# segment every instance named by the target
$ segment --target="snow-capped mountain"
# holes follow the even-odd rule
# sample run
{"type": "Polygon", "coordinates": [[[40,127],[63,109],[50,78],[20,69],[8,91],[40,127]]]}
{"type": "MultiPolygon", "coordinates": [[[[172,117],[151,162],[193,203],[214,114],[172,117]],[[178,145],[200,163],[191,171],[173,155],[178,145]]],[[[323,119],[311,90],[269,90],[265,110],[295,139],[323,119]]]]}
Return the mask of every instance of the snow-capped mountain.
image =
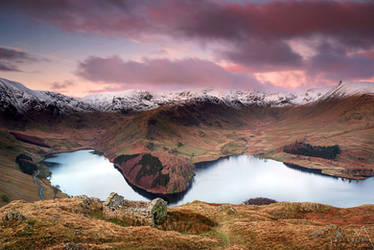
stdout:
{"type": "Polygon", "coordinates": [[[171,104],[180,105],[191,103],[196,103],[207,102],[221,104],[236,108],[253,105],[262,106],[281,106],[293,104],[298,105],[325,99],[367,93],[374,93],[374,83],[344,83],[334,88],[316,89],[311,89],[301,94],[287,93],[268,93],[255,91],[235,90],[199,89],[181,91],[155,92],[136,90],[128,90],[121,92],[115,92],[90,95],[83,98],[75,98],[63,95],[55,92],[31,90],[19,83],[0,78],[0,111],[8,110],[12,112],[25,113],[31,111],[48,111],[55,114],[78,112],[91,112],[95,111],[110,112],[117,112],[140,111],[154,109],[163,105],[171,104]]]}
{"type": "Polygon", "coordinates": [[[58,93],[46,91],[39,91],[31,90],[19,83],[0,78],[0,110],[4,111],[6,110],[12,112],[25,113],[31,111],[44,111],[46,110],[54,114],[88,111],[95,111],[95,109],[90,105],[76,98],[66,96],[58,93]]]}
{"type": "Polygon", "coordinates": [[[374,94],[374,83],[372,82],[361,82],[357,83],[353,82],[348,82],[346,83],[342,83],[337,86],[337,87],[333,88],[328,91],[322,96],[321,95],[321,99],[337,98],[355,95],[368,94],[374,94]]]}
{"type": "Polygon", "coordinates": [[[170,104],[180,105],[188,103],[196,103],[207,102],[221,104],[236,108],[252,105],[265,106],[282,106],[292,104],[302,104],[308,102],[315,101],[318,97],[323,95],[328,90],[322,91],[323,90],[315,91],[309,90],[302,95],[298,95],[291,93],[268,93],[255,91],[235,90],[200,89],[193,90],[160,92],[153,92],[137,90],[129,90],[122,92],[115,92],[90,95],[82,98],[83,101],[89,103],[95,108],[99,110],[110,112],[127,111],[131,110],[140,111],[153,109],[163,105],[170,104]]]}

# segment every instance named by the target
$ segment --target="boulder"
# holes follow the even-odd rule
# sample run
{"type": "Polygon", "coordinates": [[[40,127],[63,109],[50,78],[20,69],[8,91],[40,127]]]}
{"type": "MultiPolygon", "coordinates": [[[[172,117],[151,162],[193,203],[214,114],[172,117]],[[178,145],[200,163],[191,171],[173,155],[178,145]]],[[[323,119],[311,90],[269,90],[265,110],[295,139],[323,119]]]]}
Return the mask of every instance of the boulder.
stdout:
{"type": "Polygon", "coordinates": [[[148,209],[152,217],[152,222],[153,226],[162,224],[166,219],[167,217],[167,202],[160,198],[156,198],[149,203],[148,209]]]}
{"type": "Polygon", "coordinates": [[[8,212],[7,214],[2,217],[2,224],[6,225],[9,224],[20,224],[25,220],[25,216],[18,212],[8,212]]]}
{"type": "Polygon", "coordinates": [[[124,201],[124,197],[114,192],[112,192],[107,198],[105,202],[103,204],[104,206],[113,207],[119,207],[123,206],[124,201]]]}
{"type": "Polygon", "coordinates": [[[83,244],[80,243],[68,242],[64,244],[64,249],[69,250],[78,250],[85,249],[83,245],[83,244]]]}

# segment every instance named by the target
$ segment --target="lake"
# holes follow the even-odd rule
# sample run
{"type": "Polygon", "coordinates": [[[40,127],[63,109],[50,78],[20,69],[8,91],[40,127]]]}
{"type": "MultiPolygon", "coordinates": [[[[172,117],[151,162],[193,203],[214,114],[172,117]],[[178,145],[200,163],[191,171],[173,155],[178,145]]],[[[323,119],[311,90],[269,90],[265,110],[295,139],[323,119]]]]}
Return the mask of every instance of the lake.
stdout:
{"type": "MultiPolygon", "coordinates": [[[[259,159],[252,156],[238,155],[211,162],[198,164],[195,170],[196,175],[188,192],[170,198],[172,206],[198,200],[210,202],[239,204],[250,198],[265,197],[281,201],[307,201],[323,203],[339,207],[351,207],[374,202],[374,178],[369,178],[365,180],[356,181],[322,175],[317,173],[288,167],[284,163],[271,160],[259,159]]],[[[94,150],[81,150],[73,152],[57,154],[50,158],[45,161],[59,163],[57,165],[50,167],[52,174],[50,178],[52,185],[59,185],[62,191],[70,195],[85,195],[99,198],[103,200],[112,192],[116,192],[131,200],[141,200],[146,201],[154,197],[130,186],[119,171],[104,156],[93,154],[94,150]]]]}

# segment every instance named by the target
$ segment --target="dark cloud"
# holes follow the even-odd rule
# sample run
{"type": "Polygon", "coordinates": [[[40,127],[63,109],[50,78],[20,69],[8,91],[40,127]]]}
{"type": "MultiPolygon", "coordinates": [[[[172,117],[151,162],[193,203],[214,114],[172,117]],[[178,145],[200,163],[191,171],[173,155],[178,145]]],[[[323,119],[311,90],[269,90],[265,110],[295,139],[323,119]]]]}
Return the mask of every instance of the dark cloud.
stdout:
{"type": "Polygon", "coordinates": [[[22,71],[17,67],[17,63],[18,64],[34,60],[28,53],[21,51],[16,50],[14,49],[4,48],[0,47],[0,71],[13,71],[18,72],[22,71]]]}
{"type": "MultiPolygon", "coordinates": [[[[372,58],[359,55],[353,55],[356,51],[371,50],[374,46],[374,1],[355,1],[351,0],[341,1],[326,0],[304,1],[289,0],[279,1],[247,1],[203,0],[199,1],[189,0],[160,0],[156,1],[146,0],[82,0],[78,1],[66,0],[55,1],[45,0],[2,0],[0,6],[22,10],[37,21],[56,25],[69,32],[93,32],[101,35],[123,37],[129,39],[136,39],[161,35],[171,38],[197,41],[204,44],[209,48],[210,42],[219,43],[221,50],[215,50],[219,58],[246,67],[252,72],[280,71],[285,70],[299,70],[308,71],[309,75],[315,75],[318,70],[327,77],[335,77],[331,69],[341,70],[346,69],[341,74],[349,78],[355,78],[361,74],[371,75],[372,69],[363,70],[364,65],[372,66],[372,58]],[[302,39],[307,40],[315,37],[320,37],[320,41],[316,46],[316,54],[314,58],[305,59],[290,47],[289,42],[295,39],[302,39]],[[319,45],[331,40],[341,47],[339,52],[332,50],[326,51],[319,45]],[[337,61],[341,61],[346,67],[335,67],[337,61]]],[[[97,78],[92,71],[89,77],[97,78]]],[[[119,81],[114,74],[111,80],[119,81]]],[[[95,58],[90,58],[93,64],[95,58]]],[[[129,61],[127,66],[133,66],[129,61]]],[[[79,66],[84,68],[84,63],[79,66]]],[[[118,60],[112,57],[112,61],[118,60]]]]}
{"type": "Polygon", "coordinates": [[[30,55],[25,52],[12,49],[5,48],[1,48],[0,46],[0,58],[1,60],[5,60],[17,62],[21,62],[27,60],[31,60],[32,58],[30,55]]]}
{"type": "Polygon", "coordinates": [[[282,70],[289,70],[302,67],[303,62],[302,57],[291,49],[288,44],[279,41],[267,40],[250,39],[236,44],[238,46],[227,46],[227,48],[217,52],[220,58],[227,59],[241,65],[245,65],[248,69],[248,71],[254,72],[258,72],[282,70]]]}
{"type": "Polygon", "coordinates": [[[317,76],[320,78],[327,79],[335,81],[344,80],[367,79],[374,77],[374,58],[370,54],[362,53],[349,53],[345,47],[333,42],[334,44],[324,42],[319,45],[318,50],[318,54],[313,57],[307,62],[306,69],[307,74],[312,78],[317,76]]]}
{"type": "Polygon", "coordinates": [[[51,89],[56,91],[58,90],[65,89],[71,86],[74,86],[75,84],[74,82],[67,80],[68,81],[60,82],[56,82],[52,83],[51,88],[51,89]]]}
{"type": "Polygon", "coordinates": [[[17,67],[17,66],[5,63],[6,62],[2,62],[0,59],[0,71],[7,71],[20,72],[20,71],[17,67]]]}
{"type": "Polygon", "coordinates": [[[82,0],[78,1],[64,0],[57,1],[41,0],[28,1],[24,0],[3,0],[1,5],[21,9],[30,15],[36,20],[50,22],[70,31],[84,31],[128,37],[135,36],[145,33],[158,33],[171,36],[178,34],[188,38],[234,40],[252,37],[267,37],[277,39],[282,39],[309,35],[318,33],[338,37],[350,44],[357,44],[361,46],[371,44],[374,34],[372,13],[374,13],[374,1],[327,1],[323,0],[309,1],[272,1],[264,3],[247,2],[243,3],[235,3],[224,1],[203,0],[199,1],[183,0],[160,0],[156,1],[146,0],[109,0],[105,1],[97,0],[82,0]]]}
{"type": "Polygon", "coordinates": [[[132,38],[141,36],[144,32],[148,32],[151,28],[150,23],[146,17],[147,10],[154,5],[151,0],[108,0],[104,1],[98,0],[81,0],[77,1],[67,0],[52,1],[48,0],[36,0],[32,1],[22,0],[5,0],[0,2],[0,6],[21,10],[32,17],[35,21],[57,25],[63,29],[70,32],[93,32],[106,35],[132,38]]]}
{"type": "Polygon", "coordinates": [[[146,59],[142,62],[130,61],[124,61],[117,56],[106,58],[90,57],[79,64],[76,74],[90,81],[99,82],[125,84],[135,84],[144,86],[151,85],[163,86],[168,85],[186,87],[193,87],[206,86],[224,88],[252,88],[257,89],[265,87],[250,76],[230,72],[218,65],[209,61],[193,58],[179,60],[157,59],[146,59]]]}

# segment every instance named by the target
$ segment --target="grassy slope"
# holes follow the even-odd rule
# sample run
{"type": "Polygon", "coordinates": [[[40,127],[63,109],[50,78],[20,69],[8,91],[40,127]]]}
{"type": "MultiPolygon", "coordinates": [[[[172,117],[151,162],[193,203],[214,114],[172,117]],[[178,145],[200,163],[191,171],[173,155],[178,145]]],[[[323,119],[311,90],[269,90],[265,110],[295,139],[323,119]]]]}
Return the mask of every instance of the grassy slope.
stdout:
{"type": "MultiPolygon", "coordinates": [[[[112,161],[117,155],[147,152],[165,152],[196,162],[214,160],[223,156],[245,152],[247,155],[260,154],[266,157],[307,167],[322,169],[325,173],[337,176],[361,178],[350,174],[349,170],[353,168],[360,170],[374,169],[374,96],[362,96],[338,100],[334,100],[310,106],[275,108],[265,108],[251,107],[246,109],[234,110],[212,105],[204,106],[185,106],[181,107],[165,106],[155,110],[130,115],[101,113],[97,114],[77,114],[54,120],[37,119],[27,123],[21,128],[14,131],[43,138],[46,143],[54,148],[54,152],[70,151],[85,148],[94,148],[104,153],[112,161]],[[334,161],[317,158],[291,155],[282,152],[282,146],[295,142],[297,140],[303,140],[314,145],[330,145],[339,144],[343,153],[334,161]]],[[[0,191],[9,195],[11,199],[24,199],[29,201],[38,199],[38,191],[31,177],[20,172],[14,162],[15,157],[21,152],[25,152],[40,160],[45,156],[39,152],[42,148],[15,140],[7,131],[12,130],[14,126],[0,128],[0,169],[1,173],[0,184],[0,191]]],[[[46,182],[47,198],[53,193],[46,182]]]]}
{"type": "Polygon", "coordinates": [[[100,204],[94,201],[88,202],[74,198],[25,203],[21,201],[15,201],[5,206],[0,209],[0,218],[10,212],[19,212],[25,216],[25,220],[21,222],[0,223],[0,247],[12,249],[20,248],[37,249],[47,248],[60,249],[67,243],[72,243],[81,248],[86,247],[98,249],[114,248],[119,249],[177,249],[272,249],[276,248],[289,249],[338,249],[342,248],[357,249],[371,248],[374,237],[374,205],[368,205],[346,209],[342,209],[314,203],[288,203],[284,202],[263,206],[212,204],[201,202],[195,202],[175,207],[168,207],[168,217],[165,223],[157,228],[152,228],[148,226],[126,226],[120,221],[108,221],[103,219],[100,204]]]}

